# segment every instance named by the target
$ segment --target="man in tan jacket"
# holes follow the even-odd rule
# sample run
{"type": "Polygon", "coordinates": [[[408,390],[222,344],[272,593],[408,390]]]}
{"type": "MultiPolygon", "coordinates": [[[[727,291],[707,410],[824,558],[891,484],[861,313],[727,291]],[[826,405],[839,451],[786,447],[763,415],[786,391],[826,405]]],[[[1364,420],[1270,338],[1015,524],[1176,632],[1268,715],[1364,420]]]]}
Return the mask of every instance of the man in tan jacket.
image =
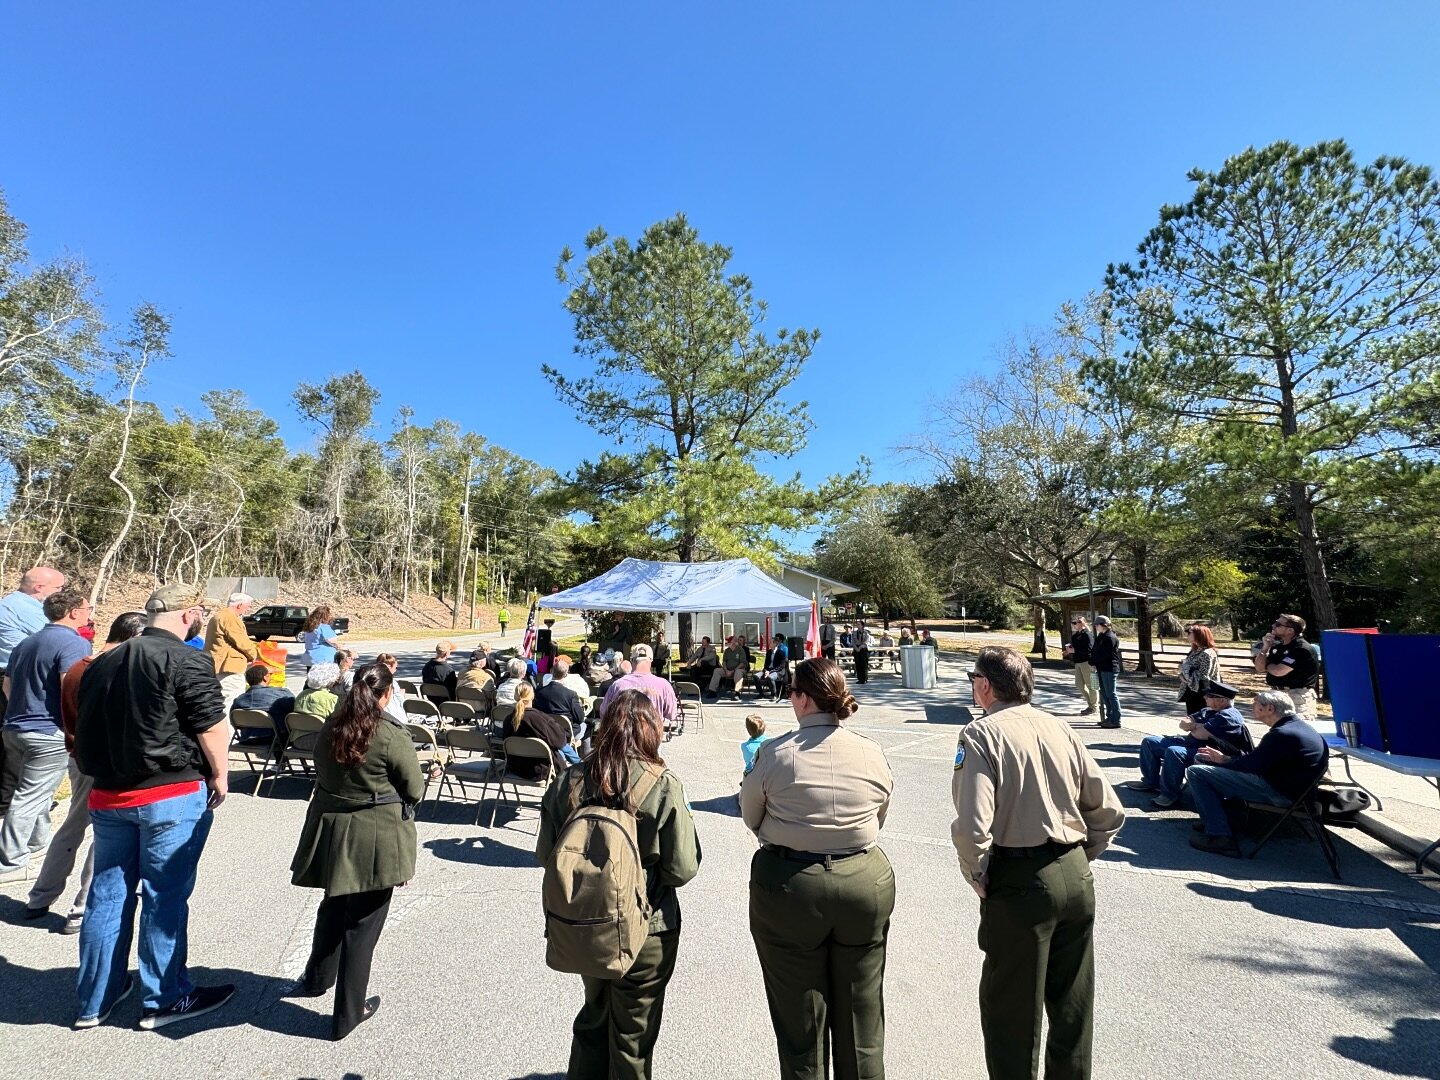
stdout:
{"type": "Polygon", "coordinates": [[[1050,1022],[1045,1054],[1045,1077],[1086,1080],[1090,1077],[1094,986],[1093,927],[1096,901],[1089,863],[1103,852],[1124,823],[1124,811],[1110,783],[1068,723],[1032,706],[1033,672],[1026,658],[1006,647],[987,647],[980,652],[970,677],[975,701],[987,714],[962,728],[955,755],[951,789],[956,812],[951,834],[965,878],[981,899],[979,942],[985,954],[979,993],[987,1066],[991,1080],[1033,1078],[1043,1005],[1050,1022]]]}
{"type": "Polygon", "coordinates": [[[250,638],[242,619],[254,610],[255,601],[249,594],[237,592],[230,594],[226,606],[216,611],[207,625],[205,651],[213,658],[224,699],[224,709],[227,718],[234,701],[247,690],[244,673],[251,664],[264,663],[258,645],[250,638]]]}

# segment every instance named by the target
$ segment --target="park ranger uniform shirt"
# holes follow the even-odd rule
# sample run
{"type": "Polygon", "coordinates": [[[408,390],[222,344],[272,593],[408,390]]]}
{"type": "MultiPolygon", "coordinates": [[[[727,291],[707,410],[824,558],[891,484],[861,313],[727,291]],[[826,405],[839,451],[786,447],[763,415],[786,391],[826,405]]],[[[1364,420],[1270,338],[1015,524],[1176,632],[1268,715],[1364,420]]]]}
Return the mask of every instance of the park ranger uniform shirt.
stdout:
{"type": "Polygon", "coordinates": [[[844,727],[832,714],[817,713],[801,718],[799,729],[763,743],[740,788],[743,821],[765,845],[818,854],[842,854],[864,850],[875,843],[888,811],[893,781],[886,757],[877,743],[844,727]]]}
{"type": "Polygon", "coordinates": [[[1266,656],[1266,666],[1283,665],[1292,668],[1286,675],[1278,676],[1266,673],[1266,680],[1269,687],[1284,690],[1310,688],[1318,687],[1318,663],[1312,646],[1299,635],[1289,645],[1278,642],[1272,645],[1266,656]]]}
{"type": "Polygon", "coordinates": [[[957,816],[952,826],[952,838],[965,878],[973,884],[984,881],[993,846],[1016,848],[1038,847],[1047,843],[1082,844],[1091,861],[1104,851],[1125,821],[1119,798],[1082,742],[1066,722],[1030,705],[997,703],[989,714],[964,726],[959,737],[952,776],[952,796],[957,816]]]}

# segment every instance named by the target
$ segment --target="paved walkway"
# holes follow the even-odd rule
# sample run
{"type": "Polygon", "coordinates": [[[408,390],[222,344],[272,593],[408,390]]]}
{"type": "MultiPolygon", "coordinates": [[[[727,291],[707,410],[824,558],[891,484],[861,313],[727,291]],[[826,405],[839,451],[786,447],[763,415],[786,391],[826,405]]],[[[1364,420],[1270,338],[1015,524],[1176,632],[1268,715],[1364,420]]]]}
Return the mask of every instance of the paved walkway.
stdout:
{"type": "MultiPolygon", "coordinates": [[[[305,785],[287,780],[258,800],[237,791],[219,811],[192,907],[190,958],[199,981],[235,981],[240,993],[220,1012],[150,1034],[133,1030],[139,1005],[128,1001],[103,1028],[72,1033],[75,939],[57,935],[58,915],[37,924],[19,921],[23,887],[0,890],[0,1040],[17,1077],[478,1077],[487,1080],[559,1080],[567,1057],[569,1023],[580,1001],[579,981],[544,967],[532,810],[502,811],[495,830],[475,827],[473,806],[426,804],[418,824],[422,849],[415,881],[399,892],[377,955],[372,989],[385,999],[379,1015],[339,1046],[325,1042],[328,1001],[289,1001],[278,995],[303,965],[319,895],[289,886],[287,867],[304,812],[305,785]]],[[[1389,1076],[1440,1077],[1440,892],[1404,871],[1404,861],[1353,830],[1338,838],[1344,882],[1333,881],[1316,845],[1296,833],[1273,842],[1256,862],[1205,855],[1188,847],[1188,815],[1140,810],[1141,797],[1125,791],[1133,816],[1098,868],[1096,1076],[1324,1080],[1389,1076]]],[[[948,838],[950,763],[966,686],[958,661],[942,657],[942,682],[935,691],[903,691],[891,675],[860,688],[855,726],[884,744],[896,776],[894,807],[882,839],[899,881],[886,986],[888,1073],[899,1080],[968,1080],[984,1076],[975,993],[981,957],[976,947],[977,903],[960,879],[948,838]]],[[[681,895],[686,925],[657,1054],[657,1077],[759,1079],[776,1073],[760,977],[746,928],[746,876],[754,843],[736,815],[734,797],[746,704],[708,706],[706,728],[667,744],[663,753],[686,786],[705,846],[702,873],[681,895]]],[[[1150,700],[1141,686],[1130,696],[1124,731],[1076,727],[1115,781],[1133,777],[1140,725],[1169,727],[1174,704],[1150,700]]],[[[1064,713],[1076,710],[1063,672],[1041,672],[1038,703],[1064,713]]],[[[412,642],[395,649],[413,671],[428,652],[412,642]]],[[[759,708],[780,729],[794,723],[785,705],[759,708]]]]}

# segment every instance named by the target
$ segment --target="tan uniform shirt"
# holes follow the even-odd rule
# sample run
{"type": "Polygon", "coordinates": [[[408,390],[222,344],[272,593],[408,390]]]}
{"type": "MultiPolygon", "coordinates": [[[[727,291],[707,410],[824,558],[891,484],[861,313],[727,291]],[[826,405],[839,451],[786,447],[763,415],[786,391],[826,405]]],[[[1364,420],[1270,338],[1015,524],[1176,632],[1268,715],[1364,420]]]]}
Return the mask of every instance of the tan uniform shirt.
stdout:
{"type": "Polygon", "coordinates": [[[207,626],[205,651],[213,657],[218,677],[244,672],[247,667],[259,661],[261,656],[258,646],[249,637],[241,617],[233,608],[226,606],[216,611],[207,626]]]}
{"type": "Polygon", "coordinates": [[[1066,722],[1030,705],[997,706],[991,713],[963,727],[959,738],[952,781],[952,796],[957,815],[952,825],[952,838],[964,875],[973,884],[984,880],[992,846],[1035,847],[1050,841],[1085,844],[1086,856],[1092,860],[1103,852],[1125,821],[1119,798],[1087,749],[1066,722]]]}
{"type": "Polygon", "coordinates": [[[763,743],[743,781],[740,795],[743,820],[763,843],[823,855],[858,851],[874,844],[886,817],[892,788],[892,775],[883,751],[877,743],[844,727],[829,714],[818,713],[801,718],[799,729],[763,743]]]}

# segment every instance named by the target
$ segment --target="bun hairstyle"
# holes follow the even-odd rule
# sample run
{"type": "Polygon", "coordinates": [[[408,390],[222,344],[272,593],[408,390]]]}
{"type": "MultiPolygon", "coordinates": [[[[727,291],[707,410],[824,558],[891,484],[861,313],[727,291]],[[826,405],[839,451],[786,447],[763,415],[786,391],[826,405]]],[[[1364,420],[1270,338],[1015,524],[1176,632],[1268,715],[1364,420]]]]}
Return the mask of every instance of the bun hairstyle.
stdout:
{"type": "Polygon", "coordinates": [[[378,662],[370,662],[357,669],[352,686],[329,721],[331,750],[338,763],[347,766],[357,766],[362,764],[383,715],[379,701],[392,687],[393,677],[387,667],[378,662]]]}
{"type": "Polygon", "coordinates": [[[792,683],[792,691],[806,694],[815,704],[819,710],[831,714],[838,720],[842,721],[855,713],[859,707],[857,701],[848,691],[843,671],[835,661],[822,657],[804,660],[797,666],[792,683]]]}

